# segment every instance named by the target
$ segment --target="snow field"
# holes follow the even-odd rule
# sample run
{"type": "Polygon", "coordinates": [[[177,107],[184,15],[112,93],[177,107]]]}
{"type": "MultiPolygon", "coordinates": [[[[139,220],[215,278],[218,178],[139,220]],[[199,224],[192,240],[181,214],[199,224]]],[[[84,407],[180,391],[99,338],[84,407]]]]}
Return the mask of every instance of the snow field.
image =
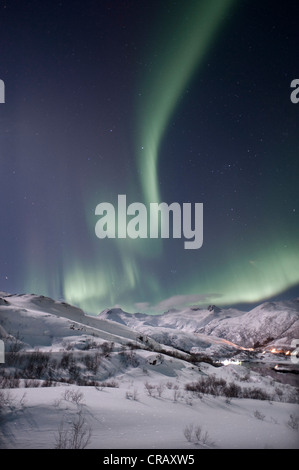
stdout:
{"type": "Polygon", "coordinates": [[[176,380],[161,382],[161,377],[156,377],[155,382],[152,377],[147,383],[158,385],[165,384],[160,397],[155,389],[155,395],[150,396],[146,389],[144,379],[125,379],[118,383],[118,388],[102,387],[80,387],[72,385],[46,388],[21,388],[9,390],[13,400],[13,406],[2,415],[0,431],[0,447],[18,449],[50,449],[55,447],[59,424],[63,421],[67,427],[81,410],[87,425],[91,427],[91,438],[87,448],[98,449],[190,449],[206,448],[225,449],[263,449],[267,448],[286,449],[298,448],[299,432],[290,425],[290,416],[298,416],[298,405],[293,404],[234,398],[228,404],[224,397],[216,397],[206,396],[198,398],[182,389],[181,384],[176,380]],[[190,425],[199,426],[209,435],[207,444],[193,440],[189,443],[184,436],[184,429],[190,425]],[[67,398],[66,392],[71,390],[80,394],[78,404],[67,398]]]}

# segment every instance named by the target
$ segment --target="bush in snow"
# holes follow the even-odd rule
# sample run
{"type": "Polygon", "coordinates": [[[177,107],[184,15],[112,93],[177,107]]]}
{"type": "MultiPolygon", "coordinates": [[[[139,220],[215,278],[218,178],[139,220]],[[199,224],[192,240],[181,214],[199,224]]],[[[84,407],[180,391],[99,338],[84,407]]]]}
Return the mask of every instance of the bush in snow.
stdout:
{"type": "Polygon", "coordinates": [[[154,396],[154,391],[156,388],[156,386],[151,384],[150,383],[146,381],[144,384],[146,390],[149,396],[154,396]]]}
{"type": "Polygon", "coordinates": [[[19,400],[11,393],[11,390],[0,390],[0,421],[1,419],[1,415],[8,411],[11,412],[15,411],[24,407],[25,401],[25,392],[23,395],[19,400]]]}
{"type": "Polygon", "coordinates": [[[100,347],[104,356],[108,358],[109,357],[110,357],[114,347],[114,343],[112,342],[103,342],[100,347]]]}
{"type": "Polygon", "coordinates": [[[242,398],[249,398],[259,400],[271,400],[272,397],[264,391],[262,389],[256,388],[243,388],[245,389],[240,389],[242,390],[241,395],[242,398]]]}
{"type": "Polygon", "coordinates": [[[85,356],[84,357],[83,359],[87,369],[91,371],[94,374],[96,374],[98,370],[100,363],[100,355],[97,351],[95,354],[89,354],[85,356]]]}
{"type": "Polygon", "coordinates": [[[254,413],[254,417],[262,421],[265,419],[265,415],[264,414],[257,410],[255,410],[254,413]]]}
{"type": "Polygon", "coordinates": [[[194,426],[193,424],[189,424],[184,428],[183,433],[187,441],[191,443],[192,442],[196,444],[201,444],[209,446],[210,446],[214,445],[207,431],[203,431],[200,425],[194,426]]]}
{"type": "Polygon", "coordinates": [[[194,393],[200,397],[205,394],[216,396],[224,396],[229,399],[236,398],[249,398],[259,400],[270,400],[273,398],[267,393],[259,388],[253,387],[255,388],[245,387],[243,388],[234,382],[228,383],[222,378],[219,379],[214,376],[210,376],[206,378],[201,378],[196,382],[188,383],[184,386],[186,390],[194,393]]]}
{"type": "Polygon", "coordinates": [[[84,397],[83,393],[80,390],[66,389],[64,392],[63,396],[64,400],[69,401],[73,403],[78,405],[83,399],[84,397]]]}
{"type": "Polygon", "coordinates": [[[161,397],[164,391],[165,387],[163,383],[159,383],[161,384],[157,385],[156,389],[157,389],[158,396],[161,397]]]}
{"type": "Polygon", "coordinates": [[[130,400],[138,401],[138,391],[135,387],[133,391],[130,390],[126,391],[126,398],[130,400]]]}
{"type": "Polygon", "coordinates": [[[56,449],[84,449],[89,443],[91,438],[92,428],[88,425],[82,412],[82,410],[80,410],[72,421],[68,427],[66,427],[65,423],[66,422],[62,421],[55,436],[56,445],[55,446],[56,449]]]}
{"type": "Polygon", "coordinates": [[[127,367],[131,366],[132,367],[138,367],[139,363],[139,361],[136,352],[135,352],[133,347],[132,347],[128,350],[126,350],[125,346],[122,346],[122,348],[118,355],[120,360],[121,364],[127,367]]]}
{"type": "Polygon", "coordinates": [[[299,426],[299,419],[298,417],[291,414],[290,417],[290,418],[287,424],[288,424],[288,426],[297,431],[298,431],[299,427],[298,424],[299,426]]]}
{"type": "MultiPolygon", "coordinates": [[[[206,378],[201,378],[196,382],[189,383],[185,385],[185,390],[193,392],[201,397],[201,394],[209,394],[215,396],[224,395],[224,389],[227,385],[224,379],[218,379],[214,376],[210,376],[206,378]]],[[[228,389],[226,393],[231,393],[228,389]]]]}

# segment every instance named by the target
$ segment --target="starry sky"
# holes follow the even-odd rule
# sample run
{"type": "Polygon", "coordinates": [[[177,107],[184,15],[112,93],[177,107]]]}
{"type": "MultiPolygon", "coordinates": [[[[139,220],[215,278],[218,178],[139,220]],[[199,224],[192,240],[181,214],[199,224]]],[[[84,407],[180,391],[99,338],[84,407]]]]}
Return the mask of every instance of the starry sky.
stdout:
{"type": "Polygon", "coordinates": [[[298,137],[299,105],[291,102],[291,81],[298,78],[298,3],[292,0],[277,2],[266,0],[164,0],[8,1],[0,0],[0,78],[5,82],[5,103],[0,104],[0,291],[15,293],[34,293],[65,300],[92,314],[117,305],[130,312],[158,313],[187,305],[254,305],[267,299],[299,297],[299,141],[298,137]],[[97,238],[95,206],[106,201],[117,207],[117,195],[126,195],[127,203],[140,202],[147,207],[154,202],[203,204],[203,246],[196,250],[184,250],[183,239],[143,239],[97,238]]]}

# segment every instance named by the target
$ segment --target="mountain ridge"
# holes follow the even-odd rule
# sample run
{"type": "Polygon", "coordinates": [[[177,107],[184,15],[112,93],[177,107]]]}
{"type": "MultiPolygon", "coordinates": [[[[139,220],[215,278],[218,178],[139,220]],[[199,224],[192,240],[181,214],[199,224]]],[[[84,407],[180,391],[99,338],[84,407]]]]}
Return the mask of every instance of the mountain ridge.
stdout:
{"type": "Polygon", "coordinates": [[[112,340],[115,338],[119,342],[137,341],[142,335],[151,338],[156,347],[160,344],[183,350],[212,352],[216,349],[236,347],[242,349],[248,349],[262,347],[269,349],[275,347],[289,349],[293,339],[299,338],[299,299],[285,301],[265,302],[246,312],[233,308],[221,308],[214,306],[203,308],[193,306],[178,310],[173,309],[158,315],[151,315],[139,312],[133,313],[124,312],[120,307],[107,308],[96,315],[89,315],[79,308],[62,301],[57,301],[48,297],[32,294],[10,294],[2,293],[0,300],[0,321],[2,336],[6,330],[20,330],[29,342],[30,334],[39,338],[31,341],[36,347],[40,341],[43,345],[52,343],[50,336],[69,334],[69,328],[74,331],[93,335],[112,340]],[[36,323],[32,326],[29,320],[34,317],[36,323]],[[39,332],[33,333],[33,328],[39,332]],[[55,314],[56,320],[51,317],[55,314]]]}
{"type": "Polygon", "coordinates": [[[195,334],[200,334],[225,339],[245,348],[250,348],[267,344],[271,346],[279,344],[281,346],[290,347],[293,338],[299,338],[299,299],[285,301],[265,302],[247,312],[232,308],[222,309],[218,308],[196,309],[192,307],[177,311],[166,312],[160,315],[132,314],[123,311],[119,308],[115,309],[107,309],[99,313],[98,317],[121,322],[135,329],[144,330],[148,327],[155,327],[180,330],[195,334]]]}

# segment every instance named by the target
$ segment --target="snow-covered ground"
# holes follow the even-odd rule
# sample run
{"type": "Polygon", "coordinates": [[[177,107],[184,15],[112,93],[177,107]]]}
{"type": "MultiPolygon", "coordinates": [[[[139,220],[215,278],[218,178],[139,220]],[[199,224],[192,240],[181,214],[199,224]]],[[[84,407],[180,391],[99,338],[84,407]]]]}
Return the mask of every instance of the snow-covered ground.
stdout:
{"type": "MultiPolygon", "coordinates": [[[[195,333],[198,327],[190,309],[185,316],[168,314],[164,317],[152,319],[152,325],[142,314],[132,318],[120,311],[105,312],[97,317],[91,317],[75,307],[38,296],[12,296],[2,295],[0,303],[0,333],[8,351],[9,346],[12,352],[5,355],[5,363],[0,365],[0,448],[17,449],[52,449],[65,446],[76,426],[89,449],[265,449],[297,449],[299,442],[299,426],[298,387],[284,383],[286,375],[273,372],[271,378],[264,368],[253,370],[248,363],[244,365],[233,363],[220,367],[208,359],[238,358],[251,353],[227,339],[205,333],[195,333]],[[188,353],[193,349],[204,356],[204,360],[194,361],[188,353]]],[[[281,312],[281,308],[272,307],[272,314],[296,321],[293,304],[288,312],[281,312]]],[[[271,366],[271,354],[264,356],[260,352],[256,359],[271,366]]],[[[201,323],[210,324],[212,311],[208,310],[202,314],[201,323]]],[[[230,311],[230,318],[243,322],[240,312],[230,311]]],[[[286,365],[292,364],[290,357],[276,358],[286,365]]],[[[269,316],[269,307],[258,312],[269,316]]],[[[298,386],[298,375],[293,374],[294,384],[298,386]]],[[[290,320],[287,331],[292,331],[290,320]]]]}
{"type": "Polygon", "coordinates": [[[1,448],[20,449],[50,449],[55,447],[59,424],[64,421],[66,430],[75,419],[81,406],[87,424],[91,427],[91,438],[87,448],[102,449],[176,449],[203,448],[232,449],[251,448],[262,449],[266,448],[285,449],[298,448],[298,431],[289,424],[291,415],[298,415],[298,405],[245,399],[234,399],[228,405],[223,397],[190,398],[188,404],[183,397],[174,402],[174,391],[166,389],[161,398],[147,396],[142,383],[127,380],[123,382],[119,388],[105,388],[101,390],[91,387],[64,386],[48,388],[14,389],[11,393],[15,400],[14,408],[2,418],[1,429],[1,448]],[[192,425],[201,426],[203,433],[208,432],[207,442],[188,442],[184,435],[185,427],[192,425]],[[82,402],[78,405],[64,399],[65,389],[79,389],[83,395],[82,402]],[[137,400],[127,398],[127,393],[137,391],[137,400]],[[24,405],[20,404],[17,400],[24,400],[24,405]]]}

